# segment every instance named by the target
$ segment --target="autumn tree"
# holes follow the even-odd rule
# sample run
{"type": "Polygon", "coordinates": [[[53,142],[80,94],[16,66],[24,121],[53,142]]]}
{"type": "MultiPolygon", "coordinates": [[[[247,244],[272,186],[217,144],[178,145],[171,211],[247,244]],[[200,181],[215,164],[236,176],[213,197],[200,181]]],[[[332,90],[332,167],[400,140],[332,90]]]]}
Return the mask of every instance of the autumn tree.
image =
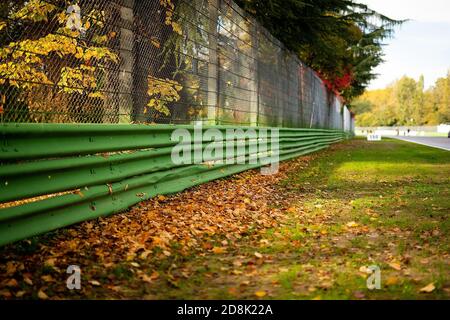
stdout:
{"type": "Polygon", "coordinates": [[[103,89],[106,70],[110,64],[118,64],[118,55],[107,47],[107,43],[115,38],[115,33],[105,30],[105,12],[94,8],[81,17],[79,5],[73,5],[67,11],[63,1],[52,3],[40,0],[8,1],[2,3],[0,10],[1,14],[0,27],[0,89],[5,117],[15,121],[71,121],[82,109],[84,113],[93,116],[100,112],[104,98],[103,89]]]}
{"type": "Polygon", "coordinates": [[[424,86],[424,79],[422,75],[418,81],[406,76],[401,78],[384,89],[368,91],[351,103],[353,108],[356,113],[356,121],[358,126],[382,126],[405,125],[435,125],[450,122],[450,71],[446,78],[439,78],[433,86],[425,91],[424,86]]]}
{"type": "MultiPolygon", "coordinates": [[[[133,68],[133,42],[125,56],[124,44],[133,32],[133,20],[129,21],[131,25],[126,29],[116,23],[122,18],[122,7],[114,2],[104,2],[83,0],[73,3],[63,0],[8,0],[0,3],[0,112],[4,121],[31,122],[119,122],[119,114],[126,112],[126,122],[131,122],[132,105],[122,110],[122,106],[129,103],[122,97],[132,92],[124,92],[125,83],[131,83],[133,68]]],[[[168,105],[180,99],[179,93],[181,86],[175,80],[156,76],[154,70],[150,70],[143,82],[146,92],[145,108],[142,112],[152,109],[161,114],[169,114],[168,105]]],[[[156,4],[164,26],[177,35],[182,33],[181,27],[176,20],[174,3],[170,0],[159,0],[156,4]]],[[[159,50],[161,39],[152,35],[144,34],[146,41],[159,50]]]]}
{"type": "Polygon", "coordinates": [[[363,93],[368,84],[375,76],[373,69],[382,62],[382,41],[391,35],[394,27],[403,22],[391,19],[372,10],[366,6],[351,0],[326,0],[322,1],[306,0],[237,0],[239,4],[258,19],[264,26],[290,49],[298,54],[301,59],[320,74],[330,88],[343,96],[349,102],[355,97],[363,93]]]}

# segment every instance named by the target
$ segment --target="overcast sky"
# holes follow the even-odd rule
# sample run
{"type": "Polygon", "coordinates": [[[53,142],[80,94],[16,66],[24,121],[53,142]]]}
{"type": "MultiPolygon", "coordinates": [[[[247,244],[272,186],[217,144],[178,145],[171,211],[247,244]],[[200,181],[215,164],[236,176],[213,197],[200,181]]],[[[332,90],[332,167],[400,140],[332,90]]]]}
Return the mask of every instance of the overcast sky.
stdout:
{"type": "Polygon", "coordinates": [[[450,0],[355,0],[358,2],[366,4],[371,8],[394,19],[411,19],[396,30],[394,38],[386,41],[387,45],[384,49],[386,62],[374,70],[380,75],[370,84],[369,89],[383,88],[402,76],[407,75],[417,79],[422,73],[425,78],[425,88],[431,86],[437,78],[445,76],[450,68],[450,0]]]}

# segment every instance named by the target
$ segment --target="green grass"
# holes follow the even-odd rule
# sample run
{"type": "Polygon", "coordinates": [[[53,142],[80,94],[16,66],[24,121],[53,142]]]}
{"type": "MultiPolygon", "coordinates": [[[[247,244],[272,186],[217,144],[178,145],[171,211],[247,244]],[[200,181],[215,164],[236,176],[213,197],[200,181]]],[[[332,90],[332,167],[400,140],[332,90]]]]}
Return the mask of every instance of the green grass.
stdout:
{"type": "MultiPolygon", "coordinates": [[[[352,298],[356,296],[363,296],[369,298],[437,298],[447,296],[449,276],[448,268],[438,268],[437,265],[448,265],[448,247],[450,200],[450,152],[388,139],[381,142],[368,142],[361,140],[356,140],[337,151],[324,153],[311,164],[307,170],[291,175],[282,185],[298,186],[301,190],[306,184],[307,200],[300,204],[307,209],[306,215],[314,218],[309,228],[326,223],[329,232],[323,242],[327,247],[341,241],[344,250],[334,250],[326,256],[319,251],[317,241],[308,241],[306,245],[310,252],[320,252],[309,260],[320,265],[321,270],[338,271],[335,286],[314,292],[322,298],[352,298]],[[358,280],[358,268],[371,262],[382,266],[382,279],[392,278],[382,290],[369,291],[358,280]],[[430,294],[419,293],[420,288],[434,281],[437,290],[430,294]],[[345,224],[354,221],[362,231],[357,235],[345,228],[345,224]],[[416,256],[429,257],[433,261],[428,265],[422,265],[416,256]],[[388,265],[393,261],[400,261],[401,270],[396,270],[388,265]],[[324,209],[333,216],[323,220],[324,209]],[[376,239],[371,239],[370,234],[376,234],[376,239]]],[[[294,231],[298,228],[292,223],[290,227],[294,231]]]]}

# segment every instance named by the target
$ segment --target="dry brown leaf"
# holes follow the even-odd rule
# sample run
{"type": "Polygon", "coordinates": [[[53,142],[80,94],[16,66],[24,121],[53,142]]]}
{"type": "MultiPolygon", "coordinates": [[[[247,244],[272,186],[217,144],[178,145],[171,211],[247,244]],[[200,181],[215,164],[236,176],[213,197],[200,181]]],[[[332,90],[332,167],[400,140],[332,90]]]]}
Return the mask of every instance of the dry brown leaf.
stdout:
{"type": "Polygon", "coordinates": [[[6,275],[11,275],[16,272],[17,268],[15,264],[11,261],[8,261],[6,265],[6,275]]]}
{"type": "Polygon", "coordinates": [[[18,285],[18,284],[17,280],[13,279],[9,279],[11,280],[7,281],[5,285],[8,287],[17,287],[18,285]]]}
{"type": "Polygon", "coordinates": [[[159,278],[159,273],[157,271],[153,271],[151,275],[150,274],[150,279],[153,280],[157,280],[155,279],[159,278]]]}
{"type": "Polygon", "coordinates": [[[6,298],[11,298],[12,296],[11,292],[9,290],[3,289],[4,290],[0,290],[0,296],[6,298]]]}

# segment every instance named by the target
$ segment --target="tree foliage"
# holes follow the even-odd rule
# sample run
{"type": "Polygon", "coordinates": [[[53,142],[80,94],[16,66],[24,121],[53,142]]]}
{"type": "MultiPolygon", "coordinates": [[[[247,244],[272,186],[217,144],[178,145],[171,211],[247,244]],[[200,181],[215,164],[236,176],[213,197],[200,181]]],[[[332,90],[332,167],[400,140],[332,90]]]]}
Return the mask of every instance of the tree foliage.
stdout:
{"type": "MultiPolygon", "coordinates": [[[[43,0],[10,0],[0,3],[0,113],[10,120],[53,121],[71,122],[76,114],[83,120],[94,120],[85,116],[90,113],[99,122],[98,115],[105,111],[104,104],[116,83],[121,81],[116,70],[124,63],[119,50],[121,38],[120,29],[110,22],[118,15],[112,9],[89,5],[88,1],[72,2],[64,0],[47,1],[43,0]]],[[[178,101],[181,87],[176,81],[151,76],[147,78],[149,102],[146,107],[153,108],[163,114],[168,114],[167,102],[178,101]],[[155,98],[159,98],[162,102],[156,102],[155,98]]],[[[164,23],[178,35],[182,34],[181,26],[174,18],[174,5],[172,0],[158,0],[164,15],[164,23]]],[[[150,44],[158,49],[161,43],[156,37],[150,36],[150,44]]]]}
{"type": "Polygon", "coordinates": [[[18,104],[22,103],[25,107],[24,112],[36,110],[40,112],[31,120],[54,119],[65,120],[59,115],[53,115],[51,106],[46,103],[49,99],[62,110],[68,109],[68,96],[85,95],[92,103],[84,108],[93,110],[104,97],[102,90],[103,84],[101,80],[105,74],[105,65],[119,63],[119,56],[105,45],[115,37],[115,33],[104,33],[104,23],[105,15],[103,11],[93,9],[81,18],[77,13],[77,6],[72,6],[76,9],[70,13],[54,4],[40,0],[28,1],[5,1],[0,5],[0,93],[3,98],[8,95],[17,98],[4,103],[11,108],[18,108],[18,104]]]}
{"type": "Polygon", "coordinates": [[[254,16],[275,36],[279,39],[291,50],[297,53],[304,62],[317,71],[330,89],[341,95],[346,101],[350,101],[355,97],[363,93],[367,85],[376,75],[372,70],[383,61],[382,41],[391,35],[394,27],[403,22],[391,19],[372,10],[367,7],[352,0],[237,0],[239,4],[254,16]]]}
{"type": "Polygon", "coordinates": [[[447,76],[437,80],[435,84],[427,90],[424,90],[424,79],[422,75],[418,81],[408,77],[403,77],[391,85],[384,89],[368,91],[352,103],[353,109],[357,113],[356,120],[358,126],[381,126],[404,125],[435,125],[450,122],[450,71],[447,76]]]}

